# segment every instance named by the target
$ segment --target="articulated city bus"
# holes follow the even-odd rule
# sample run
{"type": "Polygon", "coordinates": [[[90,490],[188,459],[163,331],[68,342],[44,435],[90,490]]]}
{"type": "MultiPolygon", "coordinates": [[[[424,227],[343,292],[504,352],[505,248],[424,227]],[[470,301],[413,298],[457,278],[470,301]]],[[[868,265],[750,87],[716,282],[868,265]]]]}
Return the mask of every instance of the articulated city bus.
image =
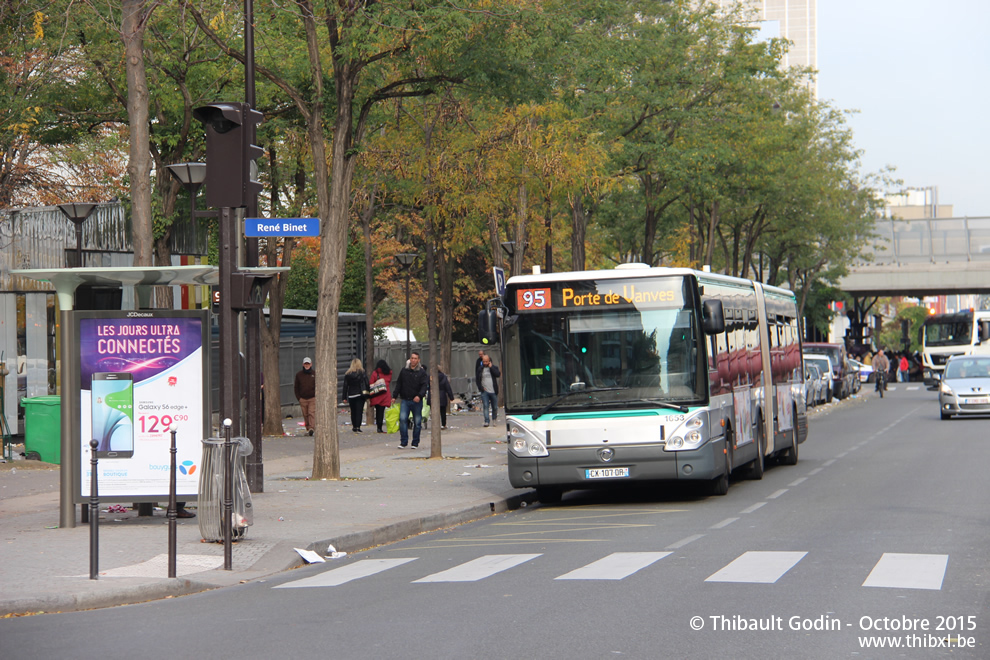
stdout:
{"type": "Polygon", "coordinates": [[[945,367],[946,362],[952,355],[990,354],[990,311],[980,311],[967,310],[955,313],[938,314],[927,317],[919,334],[922,350],[925,384],[930,388],[937,387],[945,367]]]}
{"type": "Polygon", "coordinates": [[[795,298],[789,291],[742,279],[691,270],[627,264],[612,270],[517,276],[507,281],[502,336],[503,369],[510,483],[516,488],[535,488],[541,501],[557,501],[565,490],[644,481],[707,481],[713,494],[725,495],[729,487],[729,473],[741,467],[758,480],[772,457],[792,466],[798,459],[798,447],[807,435],[802,355],[795,298]]]}

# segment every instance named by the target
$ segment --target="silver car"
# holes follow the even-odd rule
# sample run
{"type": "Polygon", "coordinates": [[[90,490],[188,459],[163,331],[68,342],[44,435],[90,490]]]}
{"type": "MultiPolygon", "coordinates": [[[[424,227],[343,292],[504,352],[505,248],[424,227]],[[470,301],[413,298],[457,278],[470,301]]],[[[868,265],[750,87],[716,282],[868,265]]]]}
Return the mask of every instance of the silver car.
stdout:
{"type": "Polygon", "coordinates": [[[831,362],[828,355],[804,353],[803,358],[806,365],[813,364],[818,367],[821,375],[821,380],[823,387],[824,399],[823,403],[831,403],[834,394],[833,387],[835,379],[832,369],[831,362]]]}
{"type": "Polygon", "coordinates": [[[946,420],[955,415],[980,414],[990,414],[990,356],[971,356],[953,356],[947,361],[940,385],[939,392],[940,414],[942,420],[946,420]]]}

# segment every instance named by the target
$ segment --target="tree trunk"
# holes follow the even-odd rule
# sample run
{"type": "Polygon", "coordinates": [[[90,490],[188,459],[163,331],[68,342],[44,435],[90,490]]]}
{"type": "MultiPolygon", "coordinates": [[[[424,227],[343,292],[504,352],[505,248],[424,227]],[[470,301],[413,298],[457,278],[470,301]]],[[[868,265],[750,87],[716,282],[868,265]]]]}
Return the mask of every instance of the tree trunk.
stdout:
{"type": "MultiPolygon", "coordinates": [[[[365,263],[365,295],[366,337],[366,358],[365,371],[370,375],[374,368],[373,366],[375,358],[374,337],[375,322],[374,317],[374,279],[372,241],[371,222],[375,214],[376,194],[376,187],[372,186],[369,192],[368,206],[361,215],[365,263]]],[[[374,422],[374,406],[368,404],[366,413],[369,430],[374,422]]]]}
{"type": "Polygon", "coordinates": [[[132,227],[132,237],[135,267],[153,266],[153,226],[151,210],[151,157],[149,145],[149,96],[143,50],[143,37],[148,19],[158,3],[144,0],[122,0],[122,12],[121,33],[125,48],[125,65],[127,85],[127,109],[129,128],[129,156],[128,171],[130,179],[132,227]]]}
{"type": "Polygon", "coordinates": [[[717,230],[719,222],[718,209],[718,202],[716,199],[712,204],[707,235],[707,248],[705,254],[705,260],[702,266],[706,265],[711,266],[714,254],[716,228],[717,230]]]}
{"type": "Polygon", "coordinates": [[[427,296],[428,348],[431,358],[429,368],[429,379],[430,383],[429,396],[432,419],[429,424],[430,434],[430,459],[442,458],[442,444],[439,420],[439,366],[438,353],[436,277],[436,250],[437,236],[432,215],[427,213],[426,222],[426,274],[427,296]]]}
{"type": "Polygon", "coordinates": [[[584,197],[579,194],[574,196],[574,200],[571,205],[572,215],[571,258],[571,271],[581,271],[585,270],[586,255],[585,251],[586,231],[588,219],[588,214],[584,204],[584,197]]]}

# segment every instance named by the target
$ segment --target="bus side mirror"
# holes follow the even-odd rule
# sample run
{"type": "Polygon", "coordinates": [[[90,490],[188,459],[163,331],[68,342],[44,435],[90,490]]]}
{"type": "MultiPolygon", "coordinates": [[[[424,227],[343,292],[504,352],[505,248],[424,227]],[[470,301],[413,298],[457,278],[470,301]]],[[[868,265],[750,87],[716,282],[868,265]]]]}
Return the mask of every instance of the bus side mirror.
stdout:
{"type": "Polygon", "coordinates": [[[725,326],[722,301],[709,299],[704,301],[702,306],[703,318],[703,329],[706,335],[711,335],[718,334],[724,332],[725,326]]]}
{"type": "Polygon", "coordinates": [[[990,320],[981,320],[979,326],[979,342],[982,343],[990,338],[990,320]]]}
{"type": "Polygon", "coordinates": [[[918,343],[919,345],[923,345],[924,341],[924,325],[922,325],[918,330],[918,343]]]}
{"type": "Polygon", "coordinates": [[[479,314],[478,320],[479,342],[487,346],[498,343],[498,318],[496,310],[482,310],[479,314]]]}

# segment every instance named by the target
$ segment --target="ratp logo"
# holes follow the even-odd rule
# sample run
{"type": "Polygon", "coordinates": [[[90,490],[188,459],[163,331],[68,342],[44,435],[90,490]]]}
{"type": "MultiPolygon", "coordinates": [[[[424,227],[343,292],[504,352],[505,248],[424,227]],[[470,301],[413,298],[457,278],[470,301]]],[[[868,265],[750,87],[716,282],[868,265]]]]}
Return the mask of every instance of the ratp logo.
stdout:
{"type": "Polygon", "coordinates": [[[183,475],[190,475],[194,474],[197,468],[196,464],[190,460],[183,461],[178,467],[180,471],[183,475]]]}
{"type": "Polygon", "coordinates": [[[170,376],[167,381],[169,386],[175,386],[177,383],[177,377],[173,376],[170,376]]]}

